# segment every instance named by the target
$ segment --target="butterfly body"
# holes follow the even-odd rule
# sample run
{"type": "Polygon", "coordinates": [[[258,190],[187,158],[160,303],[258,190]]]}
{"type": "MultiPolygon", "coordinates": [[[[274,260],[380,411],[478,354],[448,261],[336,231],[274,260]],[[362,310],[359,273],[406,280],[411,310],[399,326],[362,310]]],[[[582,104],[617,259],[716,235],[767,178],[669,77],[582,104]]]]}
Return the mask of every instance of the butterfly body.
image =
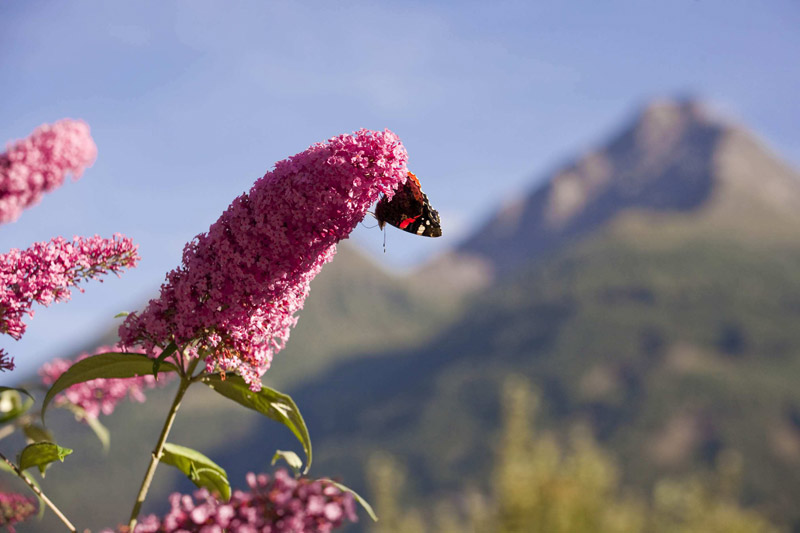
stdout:
{"type": "Polygon", "coordinates": [[[384,197],[377,203],[375,215],[381,228],[388,224],[413,234],[429,237],[438,237],[442,235],[439,213],[432,208],[426,195],[421,189],[420,183],[414,174],[409,171],[407,181],[398,189],[390,200],[384,197]]]}

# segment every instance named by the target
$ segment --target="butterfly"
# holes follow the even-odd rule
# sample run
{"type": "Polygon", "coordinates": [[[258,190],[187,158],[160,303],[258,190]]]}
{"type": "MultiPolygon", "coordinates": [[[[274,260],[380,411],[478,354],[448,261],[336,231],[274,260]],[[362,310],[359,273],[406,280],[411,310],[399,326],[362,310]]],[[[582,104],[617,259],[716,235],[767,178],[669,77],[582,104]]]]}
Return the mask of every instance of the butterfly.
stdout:
{"type": "Polygon", "coordinates": [[[426,195],[422,190],[418,178],[412,173],[408,171],[408,178],[404,185],[399,188],[390,200],[385,197],[378,202],[375,211],[375,216],[381,229],[387,224],[417,235],[429,237],[438,237],[442,235],[439,213],[432,208],[426,195]]]}

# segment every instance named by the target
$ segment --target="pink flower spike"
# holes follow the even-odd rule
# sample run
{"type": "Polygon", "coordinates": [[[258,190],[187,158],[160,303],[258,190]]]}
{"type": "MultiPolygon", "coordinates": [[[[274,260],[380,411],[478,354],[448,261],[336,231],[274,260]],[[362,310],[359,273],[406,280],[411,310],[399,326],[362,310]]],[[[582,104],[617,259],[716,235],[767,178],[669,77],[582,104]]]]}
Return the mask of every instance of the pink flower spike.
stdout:
{"type": "Polygon", "coordinates": [[[255,392],[261,388],[260,378],[269,367],[274,354],[283,348],[297,319],[295,315],[303,306],[311,281],[335,253],[337,242],[347,237],[382,194],[390,196],[407,180],[407,153],[395,133],[361,130],[349,135],[342,135],[312,146],[305,151],[277,163],[274,170],[257,180],[249,192],[237,198],[206,233],[199,234],[185,247],[181,266],[168,273],[159,298],[151,301],[143,312],[129,315],[119,331],[124,346],[141,346],[149,353],[173,340],[182,346],[196,339],[198,352],[205,357],[207,371],[238,372],[255,392]]]}
{"type": "Polygon", "coordinates": [[[28,138],[9,144],[6,152],[0,155],[0,223],[12,222],[18,219],[23,210],[39,202],[44,192],[48,192],[62,185],[67,173],[71,173],[76,180],[81,176],[84,169],[93,164],[97,155],[97,148],[90,134],[89,126],[81,120],[64,119],[52,124],[46,124],[36,128],[28,138]]]}
{"type": "MultiPolygon", "coordinates": [[[[0,254],[0,334],[8,334],[17,341],[24,334],[26,327],[22,320],[25,315],[33,316],[32,304],[38,303],[46,306],[54,302],[70,300],[70,288],[76,287],[80,290],[79,284],[84,280],[96,279],[110,271],[118,275],[126,268],[135,267],[139,259],[137,248],[129,238],[116,234],[112,239],[106,239],[95,236],[90,238],[76,237],[70,242],[58,236],[49,242],[36,243],[26,250],[13,249],[4,254],[0,254]]],[[[8,364],[0,364],[0,368],[7,368],[8,364]]]]}

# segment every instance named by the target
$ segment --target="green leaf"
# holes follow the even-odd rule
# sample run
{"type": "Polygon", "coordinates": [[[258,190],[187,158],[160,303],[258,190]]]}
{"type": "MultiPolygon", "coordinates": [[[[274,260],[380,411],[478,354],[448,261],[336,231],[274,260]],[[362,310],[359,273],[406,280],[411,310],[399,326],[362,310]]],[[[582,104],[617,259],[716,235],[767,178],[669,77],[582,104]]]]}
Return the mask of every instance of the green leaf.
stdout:
{"type": "Polygon", "coordinates": [[[292,451],[282,450],[277,450],[271,461],[271,465],[275,465],[279,459],[283,459],[293,470],[296,473],[300,472],[303,465],[302,461],[296,453],[292,451]]]}
{"type": "Polygon", "coordinates": [[[4,386],[0,386],[0,394],[4,393],[8,391],[15,391],[21,394],[22,394],[26,395],[32,399],[33,399],[33,397],[26,389],[22,388],[8,387],[4,386]]]}
{"type": "Polygon", "coordinates": [[[122,312],[120,312],[113,317],[113,318],[117,319],[116,318],[126,317],[131,314],[129,313],[131,312],[124,311],[122,312]]]}
{"type": "Polygon", "coordinates": [[[307,473],[312,461],[312,450],[310,438],[306,425],[297,406],[289,396],[264,386],[259,392],[253,392],[240,376],[230,375],[223,380],[219,374],[203,377],[203,382],[220,394],[242,405],[260,413],[287,426],[301,443],[306,455],[306,466],[303,473],[307,473]]]}
{"type": "Polygon", "coordinates": [[[0,423],[5,423],[14,420],[26,412],[32,407],[34,400],[30,393],[24,389],[8,387],[0,387],[0,423]],[[22,394],[29,396],[23,400],[22,394]]]}
{"type": "Polygon", "coordinates": [[[51,442],[37,442],[27,446],[21,453],[19,459],[19,468],[23,471],[34,466],[38,467],[43,477],[46,467],[51,463],[57,460],[63,462],[64,458],[73,452],[73,450],[59,446],[51,442]]]}
{"type": "Polygon", "coordinates": [[[152,371],[153,375],[158,379],[158,372],[161,365],[166,359],[168,357],[177,351],[177,345],[172,341],[153,362],[152,371]]]}
{"type": "Polygon", "coordinates": [[[340,490],[344,492],[350,493],[355,499],[364,509],[368,514],[373,521],[377,523],[378,518],[370,504],[366,500],[353,490],[346,486],[342,484],[332,480],[328,478],[323,478],[319,481],[325,481],[332,484],[340,490]]]}
{"type": "Polygon", "coordinates": [[[51,432],[42,427],[35,424],[28,424],[23,427],[23,431],[26,437],[32,442],[42,442],[40,441],[50,442],[54,440],[51,432]]]}
{"type": "Polygon", "coordinates": [[[178,468],[182,472],[197,486],[219,494],[224,501],[229,501],[231,493],[230,487],[225,470],[203,454],[190,448],[170,443],[165,443],[163,453],[160,461],[178,468]]]}
{"type": "MultiPolygon", "coordinates": [[[[35,443],[40,442],[48,442],[54,440],[51,432],[40,426],[33,424],[29,424],[23,427],[23,431],[28,439],[35,443]]],[[[41,497],[36,493],[39,509],[37,515],[40,520],[43,517],[45,508],[46,507],[41,497]]],[[[23,472],[23,476],[38,488],[41,488],[35,478],[23,472]]],[[[0,466],[6,467],[11,473],[16,474],[4,461],[0,461],[0,466]]],[[[40,467],[41,474],[44,478],[44,470],[46,465],[40,467]]],[[[69,449],[69,453],[64,453],[65,456],[72,452],[69,449]]],[[[63,448],[61,450],[67,450],[63,448]]]]}
{"type": "MultiPolygon", "coordinates": [[[[92,356],[77,362],[60,376],[47,392],[42,405],[42,419],[44,419],[46,408],[57,394],[73,385],[99,378],[126,378],[137,377],[152,374],[153,370],[153,359],[142,354],[118,352],[109,352],[92,356]]],[[[163,362],[158,372],[174,372],[178,369],[169,362],[163,362]]]]}

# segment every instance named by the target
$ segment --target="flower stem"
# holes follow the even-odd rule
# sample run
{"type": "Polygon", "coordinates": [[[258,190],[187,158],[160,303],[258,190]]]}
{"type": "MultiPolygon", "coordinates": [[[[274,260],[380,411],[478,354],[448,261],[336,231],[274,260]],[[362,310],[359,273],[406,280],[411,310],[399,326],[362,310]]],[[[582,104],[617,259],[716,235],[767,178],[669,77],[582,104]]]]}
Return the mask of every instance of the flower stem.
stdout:
{"type": "Polygon", "coordinates": [[[182,377],[177,393],[166,419],[156,446],[152,453],[150,462],[146,472],[130,517],[129,526],[129,531],[133,532],[137,522],[139,513],[146,497],[156,469],[163,452],[164,446],[182,400],[191,382],[188,378],[182,377]]]}
{"type": "Polygon", "coordinates": [[[12,462],[1,453],[0,454],[0,458],[14,471],[16,475],[24,481],[29,487],[54,513],[66,526],[73,533],[77,532],[76,528],[45,494],[28,478],[26,474],[22,471],[12,462]]]}

